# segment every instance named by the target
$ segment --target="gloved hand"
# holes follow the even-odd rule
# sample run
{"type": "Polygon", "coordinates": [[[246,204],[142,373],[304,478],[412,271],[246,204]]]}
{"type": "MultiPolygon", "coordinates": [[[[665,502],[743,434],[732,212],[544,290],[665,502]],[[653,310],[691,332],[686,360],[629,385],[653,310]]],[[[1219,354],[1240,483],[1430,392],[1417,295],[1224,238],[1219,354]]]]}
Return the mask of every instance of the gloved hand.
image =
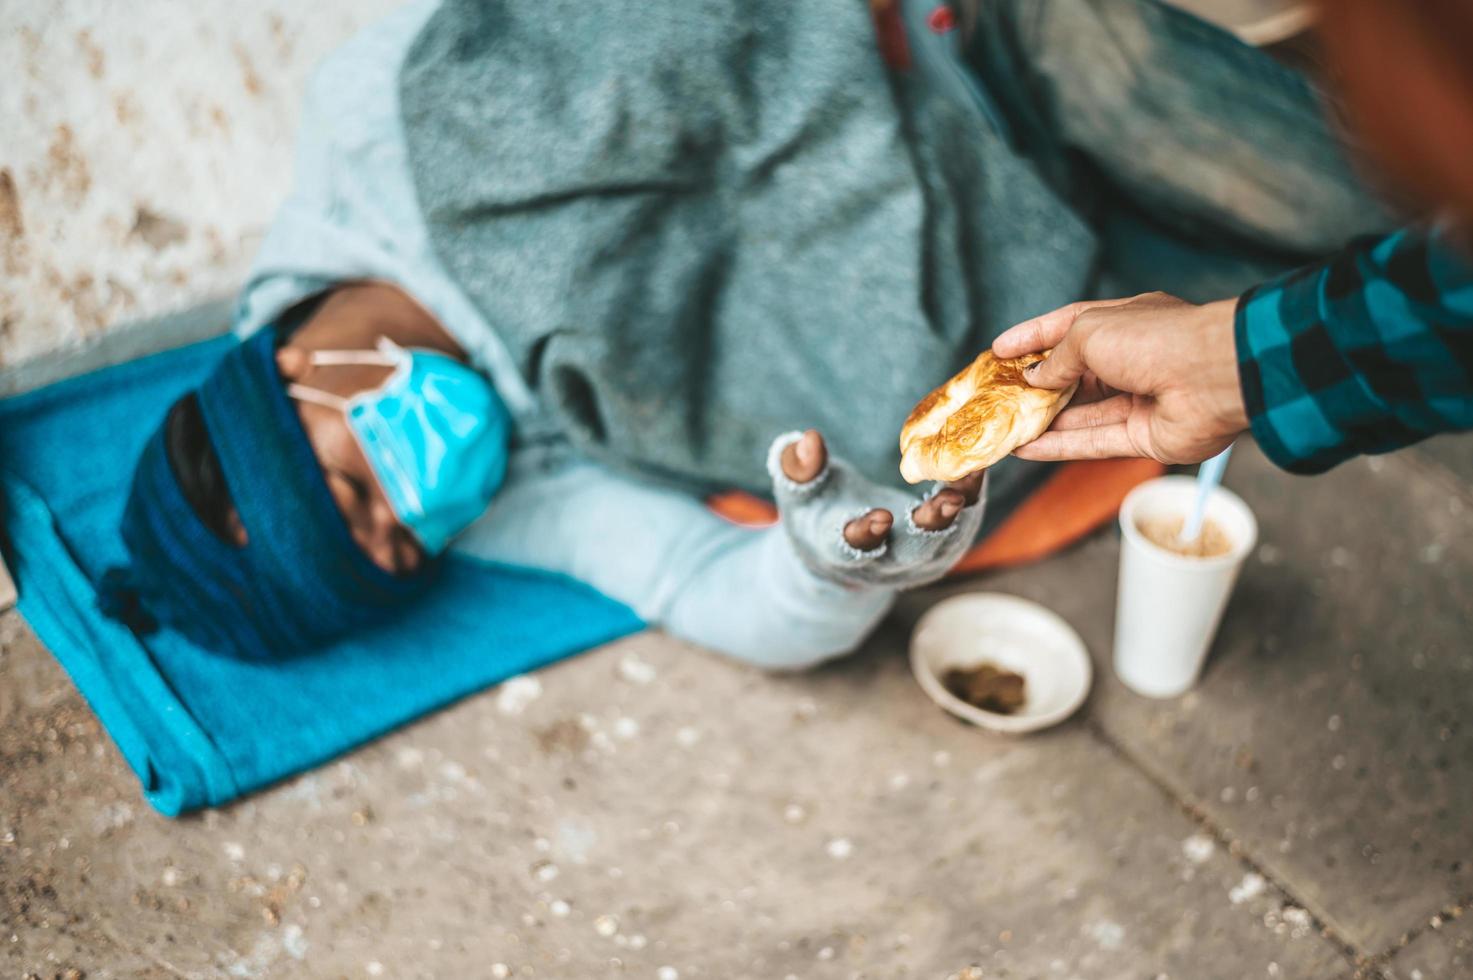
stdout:
{"type": "Polygon", "coordinates": [[[971,546],[983,519],[986,494],[985,472],[949,486],[937,484],[922,498],[870,482],[842,460],[829,456],[817,432],[779,435],[768,452],[768,466],[783,527],[804,564],[819,577],[848,586],[902,589],[923,585],[941,578],[971,546]]]}

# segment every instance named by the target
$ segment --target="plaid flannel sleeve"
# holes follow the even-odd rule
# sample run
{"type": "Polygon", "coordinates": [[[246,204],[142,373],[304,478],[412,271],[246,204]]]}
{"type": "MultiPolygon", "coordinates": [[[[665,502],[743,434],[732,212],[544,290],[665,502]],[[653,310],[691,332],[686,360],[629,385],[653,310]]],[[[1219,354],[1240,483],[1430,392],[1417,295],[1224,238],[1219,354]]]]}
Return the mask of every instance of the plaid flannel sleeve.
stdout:
{"type": "Polygon", "coordinates": [[[1242,390],[1254,435],[1266,453],[1278,466],[1296,473],[1320,473],[1357,454],[1387,452],[1443,431],[1473,428],[1473,262],[1437,231],[1406,229],[1384,237],[1357,240],[1324,263],[1299,270],[1250,290],[1238,301],[1235,330],[1242,390]]]}

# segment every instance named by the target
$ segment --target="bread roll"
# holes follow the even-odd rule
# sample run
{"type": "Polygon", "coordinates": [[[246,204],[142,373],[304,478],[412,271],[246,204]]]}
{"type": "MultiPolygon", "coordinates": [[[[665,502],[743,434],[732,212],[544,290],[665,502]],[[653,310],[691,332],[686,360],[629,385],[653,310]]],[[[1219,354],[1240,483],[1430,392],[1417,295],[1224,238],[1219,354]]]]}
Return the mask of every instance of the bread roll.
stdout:
{"type": "Polygon", "coordinates": [[[951,482],[996,463],[1015,449],[1041,435],[1073,395],[1078,383],[1061,390],[1032,387],[1023,379],[1023,370],[1048,355],[1034,353],[1011,359],[998,359],[987,349],[956,376],[927,395],[915,408],[900,431],[901,474],[910,484],[930,480],[951,482]]]}

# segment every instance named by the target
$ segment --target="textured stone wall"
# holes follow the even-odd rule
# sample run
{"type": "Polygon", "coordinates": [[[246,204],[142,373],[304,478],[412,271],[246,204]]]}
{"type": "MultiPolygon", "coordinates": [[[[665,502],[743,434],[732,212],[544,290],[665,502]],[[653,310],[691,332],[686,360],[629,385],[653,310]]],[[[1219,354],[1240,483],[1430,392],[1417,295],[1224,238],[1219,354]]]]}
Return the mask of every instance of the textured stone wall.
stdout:
{"type": "MultiPolygon", "coordinates": [[[[289,186],[294,133],[301,94],[312,66],[341,39],[398,4],[398,0],[132,0],[0,0],[0,368],[79,345],[118,324],[184,309],[227,295],[238,285],[256,243],[289,186]]],[[[1289,0],[1177,0],[1187,6],[1234,24],[1247,23],[1289,5],[1289,0]]]]}
{"type": "Polygon", "coordinates": [[[313,65],[341,39],[398,4],[395,0],[249,0],[243,3],[224,0],[0,0],[0,367],[78,344],[120,322],[177,310],[228,293],[238,284],[260,235],[290,184],[293,139],[301,95],[313,65]]]}

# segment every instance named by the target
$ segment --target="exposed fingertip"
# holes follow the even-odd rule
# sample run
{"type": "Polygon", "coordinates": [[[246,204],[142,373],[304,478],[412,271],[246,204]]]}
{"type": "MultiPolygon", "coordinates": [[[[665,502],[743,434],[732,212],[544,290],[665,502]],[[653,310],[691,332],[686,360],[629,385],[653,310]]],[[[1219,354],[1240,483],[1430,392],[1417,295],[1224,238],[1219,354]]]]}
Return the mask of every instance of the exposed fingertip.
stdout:
{"type": "Polygon", "coordinates": [[[801,462],[797,445],[796,443],[783,449],[779,458],[779,464],[784,476],[791,480],[798,480],[799,476],[796,471],[801,462]]]}

